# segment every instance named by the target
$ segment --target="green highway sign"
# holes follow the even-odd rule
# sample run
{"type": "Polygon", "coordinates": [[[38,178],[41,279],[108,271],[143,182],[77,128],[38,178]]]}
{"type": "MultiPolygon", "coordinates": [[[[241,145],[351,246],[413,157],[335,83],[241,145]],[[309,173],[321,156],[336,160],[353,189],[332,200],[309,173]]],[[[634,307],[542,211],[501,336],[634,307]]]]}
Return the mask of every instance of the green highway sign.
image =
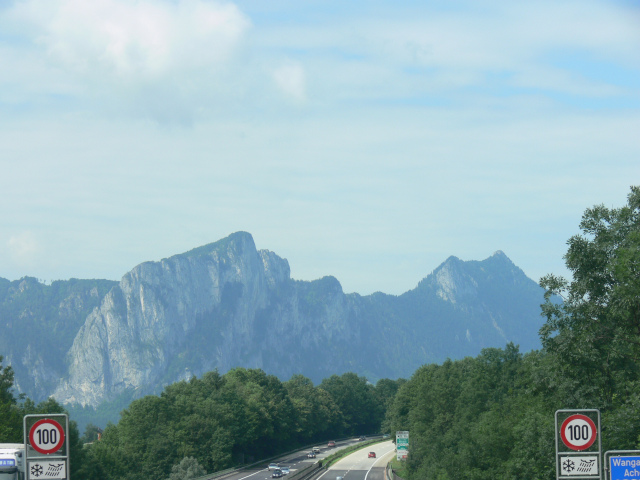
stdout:
{"type": "Polygon", "coordinates": [[[396,434],[396,451],[398,460],[406,460],[408,455],[409,439],[409,431],[398,431],[396,434]]]}

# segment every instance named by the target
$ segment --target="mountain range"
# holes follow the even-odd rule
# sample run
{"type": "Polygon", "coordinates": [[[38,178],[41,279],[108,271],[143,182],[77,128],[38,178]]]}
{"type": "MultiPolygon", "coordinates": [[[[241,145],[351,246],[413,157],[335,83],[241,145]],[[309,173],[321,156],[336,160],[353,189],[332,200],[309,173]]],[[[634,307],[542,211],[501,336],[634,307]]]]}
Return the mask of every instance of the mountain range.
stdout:
{"type": "Polygon", "coordinates": [[[292,280],[288,261],[267,250],[257,250],[251,234],[239,231],[219,241],[159,261],[141,263],[123,276],[121,281],[72,279],[44,284],[29,276],[13,282],[0,277],[0,354],[15,371],[15,388],[37,401],[53,396],[65,405],[96,406],[122,396],[133,398],[160,391],[168,384],[216,369],[223,373],[235,367],[259,368],[284,380],[299,372],[316,383],[334,374],[354,372],[370,379],[409,377],[420,365],[476,355],[485,347],[504,347],[509,341],[519,345],[522,352],[540,348],[538,332],[543,322],[540,311],[544,291],[500,250],[483,261],[464,261],[451,256],[411,290],[401,295],[344,293],[338,280],[330,276],[313,281],[292,280]]]}

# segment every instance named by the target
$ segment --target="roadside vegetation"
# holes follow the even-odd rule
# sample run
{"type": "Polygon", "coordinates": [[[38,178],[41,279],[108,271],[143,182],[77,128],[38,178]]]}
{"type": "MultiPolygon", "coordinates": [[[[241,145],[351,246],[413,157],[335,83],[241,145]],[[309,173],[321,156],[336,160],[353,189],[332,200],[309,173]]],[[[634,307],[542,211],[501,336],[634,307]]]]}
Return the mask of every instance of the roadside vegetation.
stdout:
{"type": "MultiPolygon", "coordinates": [[[[385,407],[392,399],[402,381],[380,380],[376,387],[354,373],[332,376],[316,386],[306,377],[298,374],[285,383],[261,370],[238,368],[221,375],[216,371],[168,386],[159,396],[150,395],[134,401],[121,412],[119,423],[107,425],[97,442],[98,427],[89,424],[82,440],[78,438],[77,429],[74,424],[72,459],[73,477],[94,480],[160,479],[179,476],[183,470],[213,472],[271,457],[301,446],[324,442],[328,439],[367,434],[378,432],[385,413],[385,407]]],[[[27,399],[17,399],[12,395],[13,373],[11,367],[5,367],[0,382],[0,408],[7,414],[0,416],[0,443],[22,442],[22,419],[25,413],[56,413],[65,410],[52,399],[36,407],[27,399]]]]}
{"type": "Polygon", "coordinates": [[[602,449],[639,449],[640,424],[636,420],[640,415],[640,188],[632,186],[627,205],[617,209],[595,206],[584,213],[580,228],[582,233],[569,239],[565,261],[573,277],[571,281],[550,274],[540,280],[547,293],[542,311],[547,321],[541,330],[542,350],[523,354],[511,343],[503,349],[486,349],[477,357],[421,367],[400,389],[387,413],[385,431],[410,430],[410,449],[406,478],[444,480],[463,478],[477,480],[530,478],[550,480],[555,478],[555,449],[554,414],[556,410],[598,408],[602,415],[602,449]]]}

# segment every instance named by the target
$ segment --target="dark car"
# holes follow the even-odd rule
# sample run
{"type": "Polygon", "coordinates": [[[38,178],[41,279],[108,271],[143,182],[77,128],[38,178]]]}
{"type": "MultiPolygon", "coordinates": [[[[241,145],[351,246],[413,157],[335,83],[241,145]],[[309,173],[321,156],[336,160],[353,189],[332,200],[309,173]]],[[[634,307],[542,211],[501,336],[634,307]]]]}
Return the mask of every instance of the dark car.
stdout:
{"type": "Polygon", "coordinates": [[[283,477],[283,473],[280,469],[276,469],[272,474],[272,478],[279,478],[283,477]]]}
{"type": "Polygon", "coordinates": [[[369,458],[376,458],[376,453],[374,452],[369,452],[368,457],[369,458]]]}
{"type": "Polygon", "coordinates": [[[316,453],[312,451],[307,454],[307,458],[316,458],[316,453]]]}
{"type": "Polygon", "coordinates": [[[361,441],[365,440],[367,438],[363,435],[359,437],[358,440],[361,441]]]}

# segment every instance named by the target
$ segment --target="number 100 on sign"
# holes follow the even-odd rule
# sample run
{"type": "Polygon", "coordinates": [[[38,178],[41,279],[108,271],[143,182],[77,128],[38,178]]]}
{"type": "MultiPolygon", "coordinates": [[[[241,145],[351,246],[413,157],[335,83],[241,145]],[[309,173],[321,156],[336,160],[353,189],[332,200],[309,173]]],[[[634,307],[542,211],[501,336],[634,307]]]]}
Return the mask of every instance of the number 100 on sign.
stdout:
{"type": "Polygon", "coordinates": [[[560,433],[563,441],[566,446],[573,450],[578,451],[586,450],[595,442],[597,435],[597,430],[594,422],[588,416],[577,414],[568,417],[562,424],[560,433]]]}
{"type": "Polygon", "coordinates": [[[42,419],[34,424],[29,431],[29,441],[31,446],[38,452],[42,454],[50,454],[59,450],[63,445],[65,437],[64,431],[60,424],[54,420],[50,419],[42,419]]]}

